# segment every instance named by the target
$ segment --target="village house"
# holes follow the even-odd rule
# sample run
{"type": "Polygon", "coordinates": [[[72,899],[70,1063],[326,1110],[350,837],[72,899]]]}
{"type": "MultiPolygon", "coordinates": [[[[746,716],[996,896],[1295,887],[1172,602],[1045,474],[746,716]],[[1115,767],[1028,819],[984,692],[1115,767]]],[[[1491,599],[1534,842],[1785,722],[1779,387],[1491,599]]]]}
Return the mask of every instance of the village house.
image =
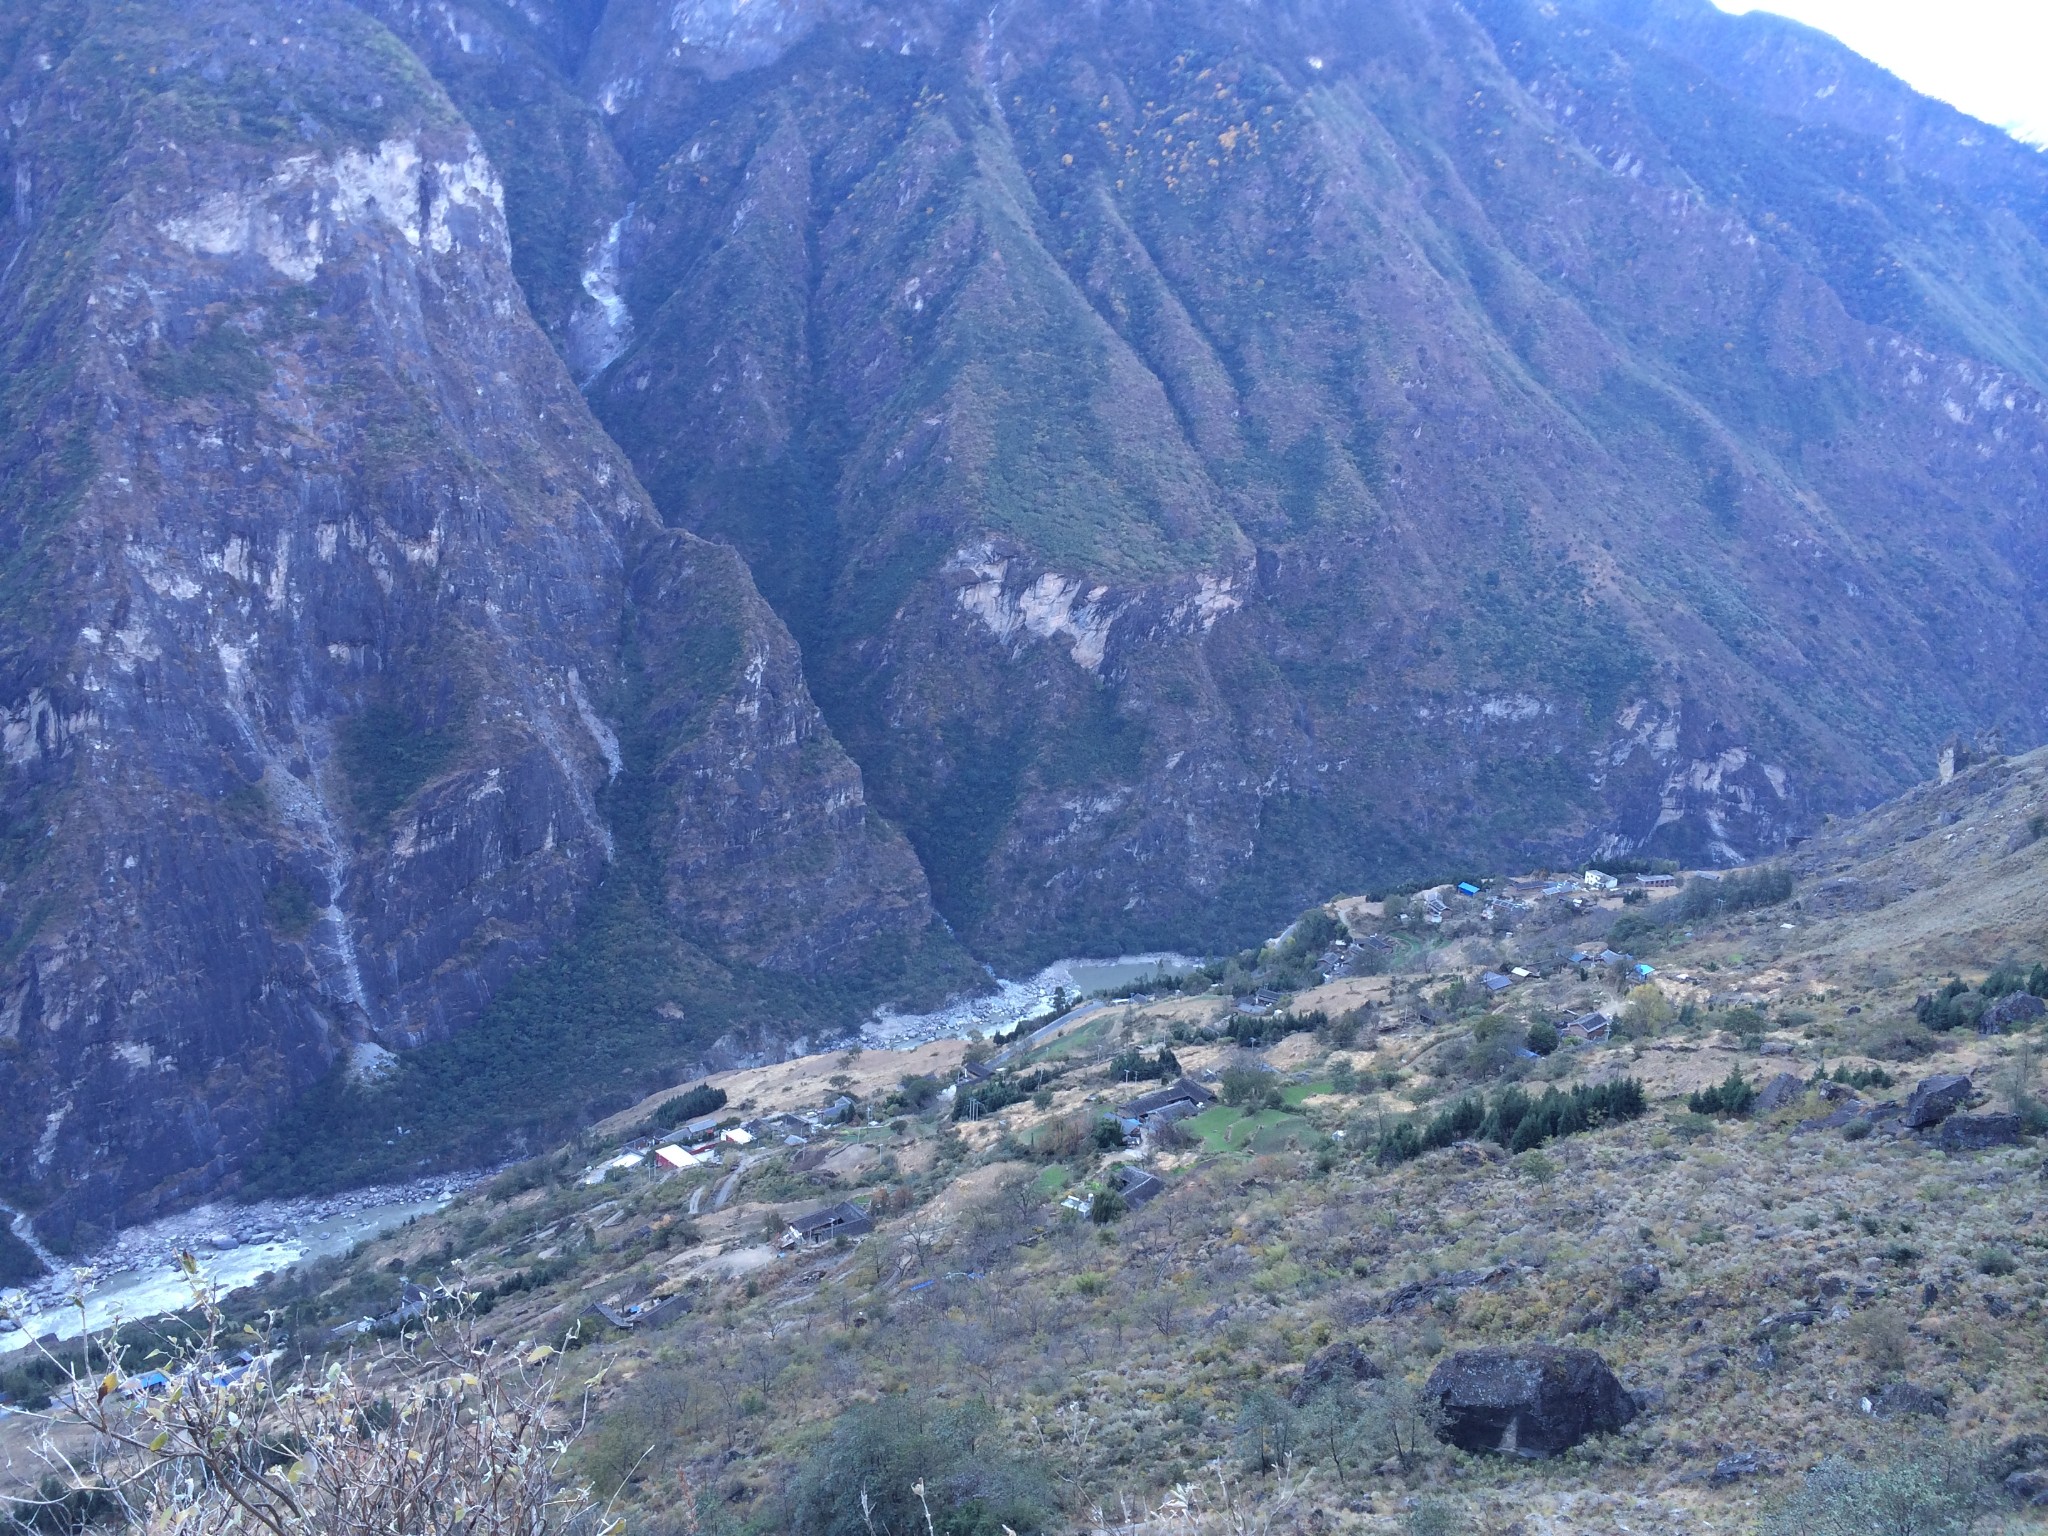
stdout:
{"type": "Polygon", "coordinates": [[[1561,1038],[1581,1041],[1587,1043],[1603,1043],[1611,1036],[1611,1020],[1604,1014],[1596,1011],[1566,1019],[1559,1027],[1558,1032],[1561,1038]]]}
{"type": "Polygon", "coordinates": [[[1596,869],[1589,869],[1584,872],[1583,881],[1584,888],[1589,891],[1605,893],[1617,890],[1620,884],[1619,878],[1596,869]]]}
{"type": "Polygon", "coordinates": [[[1146,1204],[1165,1191],[1166,1185],[1159,1177],[1132,1164],[1121,1164],[1114,1169],[1113,1176],[1119,1193],[1129,1208],[1136,1209],[1146,1204]]]}
{"type": "Polygon", "coordinates": [[[586,1309],[588,1315],[595,1315],[611,1326],[623,1330],[657,1327],[691,1310],[689,1299],[680,1294],[648,1299],[628,1305],[618,1305],[600,1301],[586,1309]]]}
{"type": "Polygon", "coordinates": [[[1142,1128],[1155,1128],[1199,1113],[1216,1102],[1216,1095],[1184,1075],[1173,1084],[1137,1097],[1118,1107],[1117,1116],[1128,1133],[1142,1128]]]}
{"type": "Polygon", "coordinates": [[[813,1246],[843,1238],[851,1239],[867,1235],[874,1230],[874,1223],[866,1211],[849,1202],[842,1202],[796,1217],[786,1229],[779,1245],[785,1249],[813,1246]]]}

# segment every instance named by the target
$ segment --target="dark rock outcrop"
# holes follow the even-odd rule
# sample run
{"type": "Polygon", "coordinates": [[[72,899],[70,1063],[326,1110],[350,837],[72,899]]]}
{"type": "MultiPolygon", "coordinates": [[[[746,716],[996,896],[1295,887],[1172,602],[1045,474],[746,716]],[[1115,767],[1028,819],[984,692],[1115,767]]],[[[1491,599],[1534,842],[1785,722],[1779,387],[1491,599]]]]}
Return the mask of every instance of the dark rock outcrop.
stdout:
{"type": "Polygon", "coordinates": [[[1589,1435],[1620,1430],[1636,1415],[1636,1404],[1601,1356],[1592,1350],[1534,1345],[1459,1351],[1435,1366],[1425,1387],[1425,1396],[1441,1406],[1444,1417],[1441,1437],[1471,1452],[1492,1452],[1542,1458],[1562,1453],[1589,1435]]]}
{"type": "Polygon", "coordinates": [[[1945,1418],[1948,1412],[1947,1398],[1943,1394],[1901,1379],[1888,1383],[1871,1398],[1871,1411],[1877,1418],[1886,1419],[1922,1416],[1945,1418]]]}
{"type": "Polygon", "coordinates": [[[2036,1508],[2048,1507],[2048,1471],[2033,1469],[2023,1469],[2008,1474],[2003,1480],[2002,1485],[2007,1494],[2020,1504],[2036,1508]]]}
{"type": "Polygon", "coordinates": [[[566,939],[631,838],[655,844],[673,879],[663,925],[701,945],[701,962],[817,977],[865,946],[915,945],[933,922],[921,868],[901,837],[867,811],[862,781],[812,704],[794,645],[731,551],[664,528],[528,313],[511,267],[499,173],[456,110],[377,25],[336,0],[281,11],[259,0],[150,6],[148,12],[50,5],[0,29],[0,77],[18,215],[0,228],[0,350],[10,392],[0,407],[0,703],[6,754],[0,769],[0,1181],[49,1235],[146,1217],[228,1181],[274,1116],[334,1064],[448,1039],[566,939]],[[637,821],[618,814],[628,780],[637,821]]]}
{"type": "Polygon", "coordinates": [[[1923,1080],[1916,1086],[1906,1101],[1903,1112],[1904,1125],[1909,1129],[1922,1130],[1933,1127],[1968,1103],[1973,1091],[1971,1078],[1958,1074],[1941,1074],[1923,1080]]]}
{"type": "Polygon", "coordinates": [[[1996,1112],[1981,1114],[1955,1114],[1944,1119],[1934,1133],[1934,1143],[1946,1151],[1955,1152],[1975,1151],[2020,1144],[2023,1129],[2020,1117],[2013,1113],[1996,1112]]]}
{"type": "Polygon", "coordinates": [[[1161,10],[1033,0],[983,16],[920,0],[889,8],[773,0],[706,11],[633,0],[569,7],[367,0],[441,77],[529,192],[512,201],[520,272],[669,522],[733,541],[803,645],[808,675],[881,806],[909,830],[949,919],[985,952],[1013,962],[1075,942],[1184,943],[1290,913],[1343,878],[1420,868],[1434,849],[1517,850],[1602,837],[1704,859],[1772,843],[1817,812],[1914,779],[1940,743],[1927,720],[2040,719],[2048,641],[2029,607],[2048,372],[2048,306],[2041,271],[2038,158],[1989,129],[1894,134],[1893,119],[1956,120],[1819,35],[1711,9],[1607,6],[1318,0],[1272,12],[1205,0],[1161,10]],[[1865,111],[1844,116],[1784,84],[1858,71],[1865,111]],[[1900,248],[1923,251],[1924,279],[1873,281],[1900,248]],[[1533,761],[1603,765],[1520,792],[1533,761]],[[1807,578],[1857,596],[1819,623],[1807,578]],[[1942,585],[1980,595],[1965,614],[1921,600],[1942,585]],[[1855,677],[1913,706],[1875,711],[1855,677]],[[1473,572],[1445,550],[1507,551],[1473,572]],[[1790,192],[1755,213],[1755,177],[1790,192]]]}
{"type": "Polygon", "coordinates": [[[1338,1341],[1316,1352],[1304,1365],[1300,1379],[1290,1395],[1290,1401],[1298,1407],[1330,1384],[1377,1380],[1384,1375],[1383,1369],[1354,1341],[1338,1341]]]}
{"type": "Polygon", "coordinates": [[[2048,1003],[2030,993],[2020,992],[1997,999],[1987,1006],[1979,1018],[1979,1030],[1985,1033],[2000,1033],[2035,1022],[2048,1015],[2048,1003]]]}
{"type": "Polygon", "coordinates": [[[1771,1078],[1758,1092],[1753,1111],[1760,1115],[1770,1114],[1802,1099],[1807,1091],[1806,1081],[1791,1073],[1780,1073],[1771,1078]]]}
{"type": "Polygon", "coordinates": [[[1655,1265],[1646,1262],[1625,1267],[1617,1276],[1617,1287],[1623,1297],[1630,1300],[1639,1300],[1656,1292],[1662,1287],[1663,1279],[1660,1269],[1655,1265]]]}

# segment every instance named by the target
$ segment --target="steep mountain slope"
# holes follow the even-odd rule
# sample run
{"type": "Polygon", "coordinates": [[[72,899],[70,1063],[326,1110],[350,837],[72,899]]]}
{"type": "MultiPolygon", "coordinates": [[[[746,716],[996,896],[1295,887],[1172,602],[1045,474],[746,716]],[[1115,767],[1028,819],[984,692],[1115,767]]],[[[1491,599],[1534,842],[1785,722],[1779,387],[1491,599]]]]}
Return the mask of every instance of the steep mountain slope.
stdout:
{"type": "Polygon", "coordinates": [[[1913,1488],[1917,1529],[2037,1531],[2048,1474],[2048,1380],[2039,997],[2048,985],[2048,750],[1983,764],[1832,825],[1793,852],[1790,899],[1714,912],[1684,896],[1604,910],[1559,900],[1449,943],[1400,928],[1383,975],[1350,975],[1295,995],[1295,1016],[1247,1017],[1202,985],[1105,1007],[1060,1036],[995,1057],[953,1039],[902,1052],[827,1053],[716,1076],[730,1114],[768,1135],[714,1165],[671,1168],[645,1156],[672,1132],[677,1084],[371,1245],[234,1298],[243,1315],[284,1319],[313,1366],[377,1349],[353,1321],[402,1332],[400,1276],[459,1287],[516,1353],[570,1338],[595,1411],[579,1464],[631,1531],[881,1529],[873,1488],[925,1488],[938,1526],[981,1528],[988,1477],[951,1474],[931,1425],[965,1424],[976,1470],[1019,1461],[1047,1480],[1011,1530],[1171,1533],[1253,1529],[1592,1533],[1883,1529],[1855,1487],[1913,1488]],[[1632,1394],[1634,1414],[1558,1455],[1527,1432],[1568,1417],[1533,1411],[1512,1434],[1439,1435],[1412,1404],[1466,1352],[1534,1345],[1596,1351],[1632,1394]],[[1223,1101],[1124,1141],[1105,1117],[1154,1085],[1130,1077],[1159,1054],[1223,1101]],[[1564,961],[1615,923],[1671,907],[1651,978],[1564,961]],[[2004,1016],[1988,1030],[1915,1018],[1954,970],[2004,1016]],[[1835,1519],[1773,1518],[1827,1460],[1835,1519]],[[1554,1022],[1598,1011],[1612,1026],[1558,1042],[1554,1022]],[[801,1239],[843,1202],[859,1209],[835,1239],[801,1239]],[[1480,985],[1483,967],[1527,961],[1503,993],[1480,985]],[[1932,1453],[1947,1471],[1909,1483],[1894,1470],[1932,1453]],[[1523,1050],[1538,1025],[1555,1048],[1523,1050]]]}
{"type": "MultiPolygon", "coordinates": [[[[642,1038],[590,1038],[549,1076],[548,1114],[572,1114],[595,1081],[687,1058],[789,981],[872,970],[886,987],[932,926],[924,880],[902,838],[866,815],[860,778],[810,703],[794,648],[732,551],[662,527],[527,312],[511,270],[497,176],[476,138],[423,69],[379,26],[346,6],[51,4],[12,11],[0,34],[14,218],[0,234],[4,568],[0,568],[0,705],[5,711],[0,1009],[0,1178],[58,1241],[80,1220],[132,1219],[219,1183],[286,1103],[346,1057],[371,1078],[389,1074],[389,1052],[441,1040],[490,1012],[515,973],[636,892],[660,952],[637,967],[642,1038]],[[723,1011],[685,1014],[676,996],[723,998],[723,1011]]],[[[577,1003],[599,1017],[615,999],[591,985],[577,1003]]]]}
{"type": "MultiPolygon", "coordinates": [[[[734,542],[805,647],[807,676],[880,803],[910,833],[946,914],[981,951],[1017,962],[1069,946],[1230,940],[1322,889],[1575,846],[1726,857],[1912,780],[1953,728],[2041,736],[2042,487],[2048,316],[2042,157],[1928,102],[1818,35],[1693,4],[1552,6],[1400,0],[1235,6],[652,5],[615,0],[565,53],[545,41],[567,12],[391,5],[389,18],[481,118],[480,75],[576,90],[607,124],[622,176],[573,228],[587,295],[556,336],[587,363],[600,310],[619,355],[588,392],[670,521],[734,542]]],[[[560,242],[573,219],[528,231],[514,215],[516,243],[560,242]]]]}

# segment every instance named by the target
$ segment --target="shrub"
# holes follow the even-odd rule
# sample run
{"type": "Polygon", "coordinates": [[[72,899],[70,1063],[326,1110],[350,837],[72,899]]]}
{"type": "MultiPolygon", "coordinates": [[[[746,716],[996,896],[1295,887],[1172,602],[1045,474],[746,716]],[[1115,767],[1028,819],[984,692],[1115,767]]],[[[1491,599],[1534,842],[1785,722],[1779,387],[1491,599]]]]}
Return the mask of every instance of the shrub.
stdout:
{"type": "Polygon", "coordinates": [[[1001,1454],[987,1438],[993,1415],[979,1403],[941,1412],[916,1396],[905,1395],[853,1408],[838,1419],[829,1435],[813,1450],[795,1477],[785,1528],[792,1536],[865,1536],[874,1531],[914,1532],[931,1528],[952,1536],[998,1536],[1005,1525],[1024,1536],[1052,1528],[1055,1502],[1044,1476],[1035,1468],[1001,1454]]]}
{"type": "Polygon", "coordinates": [[[1334,1016],[1317,1032],[1325,1045],[1332,1049],[1342,1050],[1351,1048],[1356,1042],[1365,1009],[1356,1007],[1334,1016]]]}
{"type": "Polygon", "coordinates": [[[1450,1502],[1440,1497],[1430,1496],[1419,1500],[1408,1516],[1403,1528],[1405,1536],[1456,1536],[1472,1528],[1450,1502]]]}
{"type": "Polygon", "coordinates": [[[2026,990],[2029,978],[2026,972],[2014,964],[2007,963],[1997,966],[1976,989],[1984,998],[1996,999],[2026,990]]]}
{"type": "Polygon", "coordinates": [[[1719,1086],[1693,1092],[1688,1099],[1688,1109],[1694,1114],[1739,1117],[1749,1114],[1756,1097],[1756,1089],[1742,1078],[1738,1070],[1732,1068],[1728,1076],[1719,1086]]]}
{"type": "Polygon", "coordinates": [[[941,1094],[943,1087],[935,1077],[925,1074],[914,1074],[900,1078],[896,1098],[901,1107],[917,1112],[927,1109],[941,1094]]]}
{"type": "Polygon", "coordinates": [[[1665,921],[1675,924],[1742,912],[1782,903],[1793,895],[1794,883],[1790,871],[1775,865],[1736,873],[1719,880],[1693,878],[1667,906],[1665,921]]]}
{"type": "Polygon", "coordinates": [[[1180,1063],[1169,1048],[1161,1046],[1156,1055],[1148,1058],[1143,1051],[1136,1048],[1127,1049],[1112,1060],[1108,1071],[1112,1082],[1129,1082],[1155,1080],[1170,1082],[1181,1074],[1180,1063]]]}
{"type": "Polygon", "coordinates": [[[1560,1045],[1560,1037],[1556,1028],[1546,1021],[1538,1021],[1530,1026],[1525,1037],[1526,1048],[1540,1056],[1550,1056],[1560,1045]]]}
{"type": "Polygon", "coordinates": [[[300,881],[286,875],[265,893],[264,906],[267,923],[282,937],[293,939],[303,937],[312,927],[318,911],[312,892],[300,881]]]}
{"type": "Polygon", "coordinates": [[[1862,1465],[1834,1456],[1823,1461],[1771,1510],[1762,1527],[1768,1536],[1962,1536],[1974,1527],[1991,1494],[1980,1457],[1969,1447],[1931,1436],[1902,1442],[1862,1465]]]}
{"type": "Polygon", "coordinates": [[[2017,1261],[2009,1251],[1996,1245],[1988,1245],[1980,1250],[1976,1257],[1977,1268],[1983,1274],[2002,1277],[2014,1273],[2018,1267],[2017,1261]]]}
{"type": "Polygon", "coordinates": [[[1667,1028],[1674,1022],[1676,1015],[1668,999],[1659,987],[1647,983],[1630,990],[1624,1022],[1625,1033],[1636,1038],[1651,1038],[1667,1028]]]}
{"type": "Polygon", "coordinates": [[[340,1530],[401,1531],[426,1536],[515,1532],[547,1536],[587,1527],[597,1511],[589,1491],[564,1477],[571,1443],[553,1424],[561,1363],[553,1350],[499,1349],[480,1338],[468,1317],[423,1326],[406,1352],[385,1355],[372,1373],[353,1359],[301,1381],[256,1370],[219,1380],[215,1364],[240,1335],[210,1303],[200,1309],[195,1333],[150,1358],[180,1383],[175,1391],[135,1400],[93,1385],[101,1371],[118,1380],[135,1362],[109,1340],[93,1340],[94,1366],[69,1385],[67,1418],[137,1459],[144,1474],[131,1482],[140,1507],[124,1510],[139,1528],[154,1532],[267,1531],[273,1536],[307,1536],[340,1530]],[[300,1460],[278,1454],[285,1447],[310,1448],[300,1460]]]}
{"type": "Polygon", "coordinates": [[[1052,1084],[1065,1069],[1047,1066],[1028,1074],[1004,1071],[979,1084],[964,1085],[956,1092],[952,1116],[955,1121],[988,1116],[1028,1098],[1039,1109],[1050,1108],[1053,1100],[1052,1084]]]}
{"type": "Polygon", "coordinates": [[[1220,1078],[1223,1099],[1226,1104],[1252,1111],[1280,1107],[1282,1102],[1280,1086],[1274,1074],[1240,1062],[1227,1067],[1220,1078]]]}
{"type": "Polygon", "coordinates": [[[1579,1085],[1566,1094],[1552,1088],[1534,1100],[1520,1087],[1508,1086],[1489,1105],[1481,1094],[1465,1094],[1420,1128],[1413,1119],[1401,1121],[1383,1131],[1375,1156],[1382,1165],[1409,1161],[1425,1152],[1475,1138],[1493,1141],[1512,1152],[1525,1152],[1556,1138],[1591,1130],[1603,1124],[1638,1119],[1648,1105],[1641,1084],[1632,1078],[1595,1086],[1579,1085]]]}
{"type": "Polygon", "coordinates": [[[1107,1225],[1126,1213],[1128,1206],[1122,1196],[1115,1191],[1104,1189],[1095,1192],[1089,1205],[1089,1220],[1096,1225],[1107,1225]]]}
{"type": "Polygon", "coordinates": [[[1240,1410],[1234,1429],[1242,1464],[1249,1469],[1264,1472],[1277,1469],[1293,1457],[1298,1437],[1298,1426],[1295,1411],[1285,1400],[1269,1389],[1259,1388],[1249,1393],[1240,1410]]]}
{"type": "Polygon", "coordinates": [[[1983,994],[1973,992],[1958,978],[1954,978],[1937,993],[1921,995],[1915,1002],[1914,1013],[1919,1023],[1937,1032],[1947,1032],[1960,1027],[1974,1027],[1987,999],[1983,994]]]}
{"type": "Polygon", "coordinates": [[[697,1084],[683,1093],[664,1101],[650,1117],[650,1121],[683,1122],[699,1118],[724,1108],[729,1100],[726,1092],[705,1082],[697,1084]]]}

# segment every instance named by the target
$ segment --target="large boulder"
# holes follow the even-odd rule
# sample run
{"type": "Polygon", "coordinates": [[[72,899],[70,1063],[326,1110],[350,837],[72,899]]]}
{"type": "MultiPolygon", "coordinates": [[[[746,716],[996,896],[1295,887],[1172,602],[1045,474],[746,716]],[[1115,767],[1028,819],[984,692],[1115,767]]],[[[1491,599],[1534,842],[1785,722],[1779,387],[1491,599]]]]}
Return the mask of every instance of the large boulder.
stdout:
{"type": "Polygon", "coordinates": [[[1770,1114],[1803,1098],[1807,1091],[1807,1085],[1804,1080],[1791,1073],[1779,1073],[1759,1090],[1753,1109],[1759,1115],[1770,1114]]]}
{"type": "Polygon", "coordinates": [[[2048,1004],[2038,997],[2023,992],[2009,995],[1995,1001],[1984,1010],[1978,1021],[1980,1033],[1999,1033],[2034,1022],[2048,1015],[2048,1004]]]}
{"type": "Polygon", "coordinates": [[[1889,1419],[1922,1416],[1947,1418],[1948,1404],[1944,1394],[1901,1379],[1889,1383],[1871,1399],[1871,1412],[1880,1419],[1889,1419]]]}
{"type": "Polygon", "coordinates": [[[1965,1106],[1972,1094],[1973,1086],[1970,1077],[1958,1074],[1941,1074],[1926,1079],[1916,1086],[1905,1105],[1904,1118],[1907,1128],[1926,1129],[1937,1125],[1951,1114],[1965,1106]]]}
{"type": "Polygon", "coordinates": [[[1369,1357],[1357,1342],[1339,1341],[1317,1352],[1306,1362],[1300,1380],[1289,1397],[1292,1403],[1298,1407],[1326,1387],[1378,1379],[1384,1374],[1381,1367],[1369,1357]]]}
{"type": "Polygon", "coordinates": [[[1465,1450],[1543,1458],[1559,1454],[1591,1434],[1612,1432],[1626,1425],[1638,1411],[1634,1400],[1599,1354],[1589,1349],[1532,1345],[1459,1351],[1438,1364],[1426,1383],[1425,1396],[1442,1407],[1441,1438],[1465,1450]]]}
{"type": "Polygon", "coordinates": [[[2021,1119],[2013,1113],[1988,1113],[1984,1114],[1956,1114],[1945,1119],[1936,1130],[1934,1141],[1944,1150],[1954,1152],[1982,1150],[1994,1147],[2016,1145],[2020,1142],[2022,1131],[2021,1119]]]}

